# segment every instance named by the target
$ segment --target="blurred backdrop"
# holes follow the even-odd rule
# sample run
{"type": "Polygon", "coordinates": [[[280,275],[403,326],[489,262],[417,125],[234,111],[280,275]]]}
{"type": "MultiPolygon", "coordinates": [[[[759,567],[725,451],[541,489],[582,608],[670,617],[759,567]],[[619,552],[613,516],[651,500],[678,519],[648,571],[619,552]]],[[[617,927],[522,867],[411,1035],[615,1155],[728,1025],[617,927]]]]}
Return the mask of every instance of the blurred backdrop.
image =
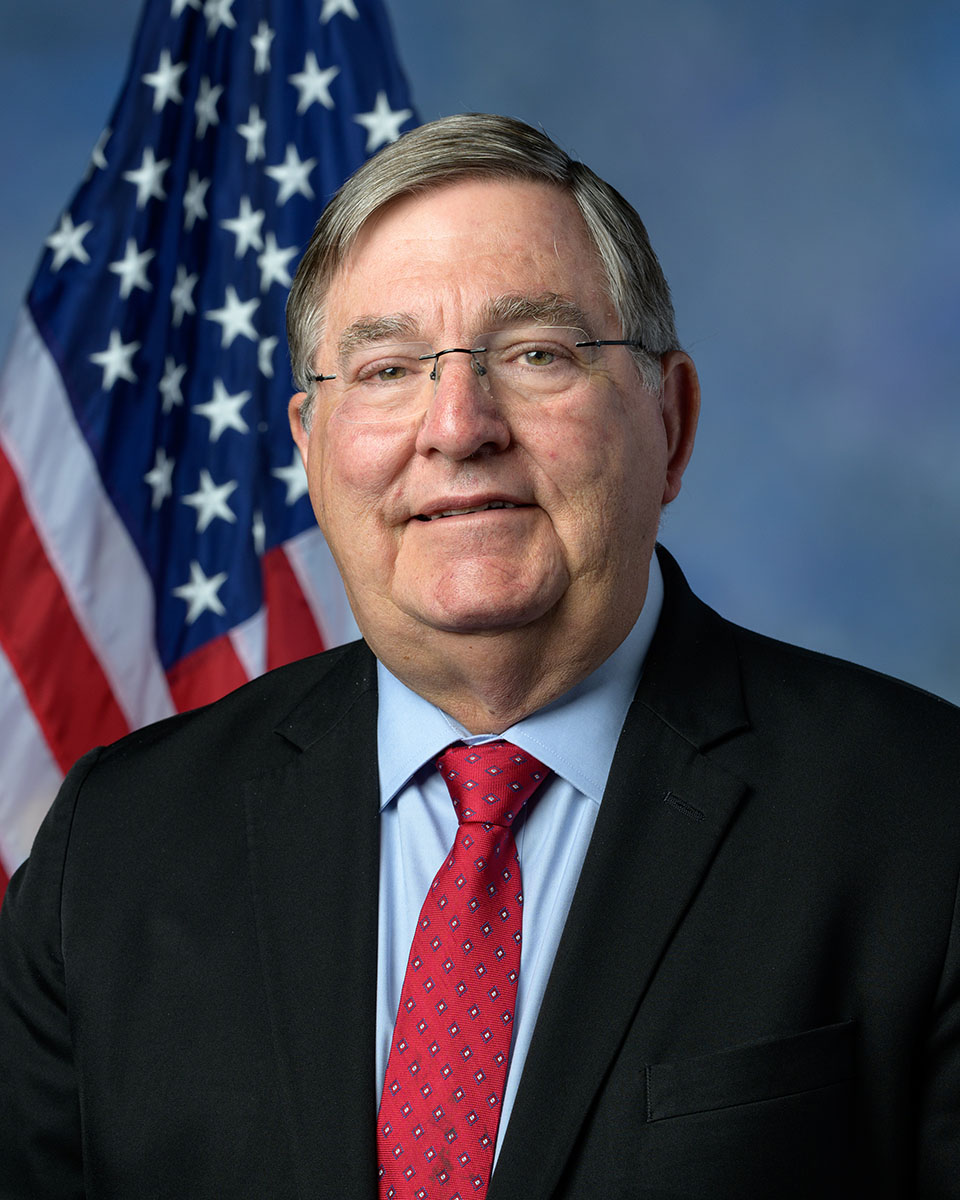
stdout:
{"type": "MultiPolygon", "coordinates": [[[[666,517],[662,539],[678,557],[695,589],[726,616],[770,634],[868,664],[960,702],[960,68],[960,7],[931,0],[806,0],[803,5],[765,0],[593,0],[485,0],[387,0],[403,61],[422,120],[464,110],[508,112],[537,125],[619,188],[641,212],[673,288],[680,335],[701,370],[704,404],[698,447],[681,496],[666,517]]],[[[77,185],[121,83],[140,5],[133,0],[0,2],[0,226],[4,232],[0,281],[0,340],[6,341],[47,235],[77,185]]]]}

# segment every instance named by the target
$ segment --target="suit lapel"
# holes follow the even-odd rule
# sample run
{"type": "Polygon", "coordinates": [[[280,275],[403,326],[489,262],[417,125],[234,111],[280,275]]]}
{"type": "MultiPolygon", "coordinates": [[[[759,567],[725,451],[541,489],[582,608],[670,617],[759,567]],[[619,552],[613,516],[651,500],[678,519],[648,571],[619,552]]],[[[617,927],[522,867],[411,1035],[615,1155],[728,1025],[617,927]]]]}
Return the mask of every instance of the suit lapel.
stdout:
{"type": "Polygon", "coordinates": [[[253,898],[264,978],[289,1127],[293,1130],[292,1156],[302,1196],[375,1195],[374,1064],[377,963],[377,903],[379,876],[378,780],[376,754],[376,696],[374,660],[364,646],[349,649],[323,681],[278,728],[276,733],[300,751],[288,766],[247,783],[245,793],[253,898]]]}
{"type": "Polygon", "coordinates": [[[668,597],[636,698],[625,723],[594,832],[542,1006],[505,1140],[489,1191],[489,1200],[542,1200],[553,1193],[584,1120],[667,947],[708,870],[746,789],[745,784],[709,762],[709,746],[746,728],[737,657],[730,628],[690,595],[672,559],[662,559],[668,597]]]}

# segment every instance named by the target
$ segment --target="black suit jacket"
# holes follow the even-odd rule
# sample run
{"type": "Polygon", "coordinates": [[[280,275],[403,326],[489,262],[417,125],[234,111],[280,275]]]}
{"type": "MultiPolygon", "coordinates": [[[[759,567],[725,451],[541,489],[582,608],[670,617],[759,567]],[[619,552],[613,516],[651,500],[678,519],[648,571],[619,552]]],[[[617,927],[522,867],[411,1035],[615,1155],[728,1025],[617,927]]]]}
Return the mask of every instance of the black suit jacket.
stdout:
{"type": "MultiPolygon", "coordinates": [[[[488,1200],[846,1197],[960,1197],[960,947],[955,908],[960,852],[960,716],[950,705],[861,669],[769,641],[726,623],[691,596],[674,563],[664,556],[665,608],[621,739],[493,1179],[488,1200]]],[[[375,662],[359,642],[268,675],[206,709],[168,720],[85,757],[70,774],[24,869],[12,880],[0,923],[0,1197],[308,1200],[376,1197],[374,1054],[378,864],[375,662]]]]}

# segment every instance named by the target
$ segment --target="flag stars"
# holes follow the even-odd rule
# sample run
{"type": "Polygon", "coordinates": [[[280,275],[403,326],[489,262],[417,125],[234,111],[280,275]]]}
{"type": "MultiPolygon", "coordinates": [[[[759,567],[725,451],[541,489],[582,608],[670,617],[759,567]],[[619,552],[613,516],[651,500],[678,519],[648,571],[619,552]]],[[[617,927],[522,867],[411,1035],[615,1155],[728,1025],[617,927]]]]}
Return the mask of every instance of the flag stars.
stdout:
{"type": "Polygon", "coordinates": [[[139,251],[134,238],[128,238],[125,253],[123,258],[109,264],[109,270],[120,276],[120,299],[127,299],[135,287],[148,292],[152,290],[152,286],[148,280],[146,271],[147,265],[155,255],[155,250],[139,251]]]}
{"type": "Polygon", "coordinates": [[[173,356],[166,356],[164,374],[159,383],[158,388],[163,399],[162,412],[167,415],[175,407],[183,404],[181,385],[186,369],[186,365],[177,365],[173,356]]]}
{"type": "Polygon", "coordinates": [[[220,225],[235,235],[235,258],[241,258],[252,247],[257,250],[262,250],[264,245],[261,230],[265,215],[265,210],[253,211],[249,197],[243,196],[240,201],[240,209],[237,217],[221,220],[220,225]]]}
{"type": "Polygon", "coordinates": [[[187,186],[184,193],[183,207],[184,213],[184,227],[188,232],[192,230],[196,221],[206,219],[208,214],[205,204],[205,197],[211,183],[210,179],[201,179],[198,172],[192,170],[189,175],[187,186]]]}
{"type": "Polygon", "coordinates": [[[212,38],[222,26],[232,29],[236,28],[236,21],[231,11],[234,0],[205,0],[203,8],[203,14],[207,21],[207,35],[212,38]]]}
{"type": "Polygon", "coordinates": [[[107,165],[107,161],[104,152],[107,144],[112,134],[112,130],[107,126],[101,133],[91,153],[91,158],[90,162],[92,167],[98,169],[105,169],[107,165]]]}
{"type": "Polygon", "coordinates": [[[181,103],[183,98],[180,89],[180,78],[187,67],[187,62],[173,64],[169,50],[165,48],[161,52],[156,71],[145,73],[142,77],[143,82],[154,89],[153,112],[160,112],[168,102],[181,103]]]}
{"type": "Polygon", "coordinates": [[[238,133],[245,139],[246,143],[245,161],[249,164],[265,157],[265,136],[267,125],[266,120],[261,116],[258,105],[251,105],[246,123],[240,124],[237,128],[238,133]]]}
{"type": "Polygon", "coordinates": [[[251,526],[251,534],[255,553],[259,559],[264,554],[266,542],[266,528],[263,516],[261,510],[256,510],[253,514],[251,526]]]}
{"type": "Polygon", "coordinates": [[[223,307],[205,312],[205,318],[221,324],[222,334],[221,348],[229,348],[237,336],[243,336],[252,341],[258,341],[257,332],[252,323],[252,316],[260,304],[260,300],[256,298],[241,302],[235,288],[228,284],[223,307]]]}
{"type": "Polygon", "coordinates": [[[261,273],[261,290],[267,292],[273,283],[278,283],[285,288],[289,288],[293,280],[288,269],[289,262],[297,253],[297,246],[279,248],[274,232],[267,232],[264,251],[257,256],[257,263],[261,273]]]}
{"type": "Polygon", "coordinates": [[[199,563],[194,559],[190,565],[190,582],[172,589],[173,595],[187,602],[188,608],[185,620],[187,625],[192,625],[204,612],[209,611],[220,616],[225,615],[225,608],[218,595],[219,589],[227,579],[227,572],[220,572],[210,577],[206,576],[199,563]]]}
{"type": "Polygon", "coordinates": [[[341,69],[337,66],[320,69],[314,51],[308,51],[305,57],[303,70],[288,77],[290,83],[296,87],[299,93],[297,109],[298,114],[302,114],[316,101],[329,110],[334,108],[334,102],[329,93],[329,86],[341,69]]]}
{"type": "Polygon", "coordinates": [[[318,161],[314,158],[301,160],[295,145],[291,143],[287,145],[284,163],[265,168],[266,174],[278,182],[277,204],[283,206],[294,194],[301,194],[311,200],[315,194],[309,183],[309,175],[318,161]]]}
{"type": "Polygon", "coordinates": [[[114,328],[110,334],[108,346],[105,350],[89,355],[90,361],[103,369],[102,389],[106,391],[111,391],[119,378],[132,383],[137,381],[137,377],[132,368],[132,358],[141,345],[139,341],[123,344],[118,328],[114,328]]]}
{"type": "Polygon", "coordinates": [[[209,127],[219,125],[219,116],[217,112],[217,103],[224,89],[222,85],[212,85],[209,77],[205,76],[200,79],[199,92],[195,105],[195,114],[197,126],[196,136],[199,139],[204,137],[209,127]]]}
{"type": "Polygon", "coordinates": [[[271,474],[285,484],[287,490],[286,495],[286,503],[289,507],[294,504],[308,492],[308,484],[306,474],[298,451],[294,450],[290,466],[272,469],[271,474]]]}
{"type": "Polygon", "coordinates": [[[171,291],[171,301],[173,306],[172,323],[175,327],[180,327],[184,315],[192,315],[196,312],[192,294],[199,277],[197,273],[189,274],[186,267],[180,263],[177,268],[176,280],[171,291]]]}
{"type": "Polygon", "coordinates": [[[162,183],[163,176],[171,161],[167,159],[157,161],[152,147],[145,147],[140,167],[134,170],[123,172],[123,178],[136,186],[137,190],[136,208],[142,210],[151,198],[162,200],[166,198],[162,183]]]}
{"type": "Polygon", "coordinates": [[[241,415],[241,410],[250,398],[251,394],[249,390],[232,395],[228,392],[221,378],[216,378],[213,387],[213,396],[209,402],[194,406],[193,411],[210,421],[210,441],[216,442],[225,431],[229,429],[242,433],[248,432],[249,427],[241,415]]]}
{"type": "Polygon", "coordinates": [[[341,13],[353,20],[358,20],[359,16],[354,0],[324,0],[323,7],[320,18],[321,23],[326,24],[335,15],[341,13]]]}
{"type": "Polygon", "coordinates": [[[200,6],[201,0],[172,0],[171,7],[171,16],[177,19],[184,11],[188,7],[200,12],[200,6]]]}
{"type": "Polygon", "coordinates": [[[197,510],[196,533],[203,533],[214,519],[221,519],[230,523],[236,523],[236,516],[227,502],[228,498],[238,486],[238,482],[233,480],[221,485],[216,485],[208,470],[201,468],[198,490],[181,498],[183,503],[193,507],[197,510]]]}
{"type": "Polygon", "coordinates": [[[414,114],[409,108],[392,111],[386,93],[379,90],[374,108],[371,112],[356,115],[353,119],[367,129],[366,153],[372,153],[385,144],[395,142],[400,137],[400,126],[414,114]]]}
{"type": "Polygon", "coordinates": [[[149,472],[144,476],[144,480],[152,490],[151,508],[158,511],[164,500],[172,494],[172,478],[175,460],[168,458],[163,447],[157,447],[154,465],[149,472]]]}
{"type": "Polygon", "coordinates": [[[260,339],[257,352],[258,356],[258,370],[267,378],[273,378],[274,374],[273,363],[273,353],[279,341],[278,336],[272,335],[260,339]]]}
{"type": "Polygon", "coordinates": [[[255,74],[264,74],[270,70],[270,50],[272,42],[276,36],[274,31],[265,20],[261,20],[255,34],[251,37],[250,42],[255,52],[254,70],[255,74]]]}
{"type": "Polygon", "coordinates": [[[75,260],[85,264],[90,261],[89,255],[83,245],[83,240],[93,227],[93,222],[87,221],[78,226],[74,226],[71,215],[67,213],[62,215],[59,228],[46,238],[45,245],[54,251],[50,270],[59,271],[69,260],[75,260]]]}

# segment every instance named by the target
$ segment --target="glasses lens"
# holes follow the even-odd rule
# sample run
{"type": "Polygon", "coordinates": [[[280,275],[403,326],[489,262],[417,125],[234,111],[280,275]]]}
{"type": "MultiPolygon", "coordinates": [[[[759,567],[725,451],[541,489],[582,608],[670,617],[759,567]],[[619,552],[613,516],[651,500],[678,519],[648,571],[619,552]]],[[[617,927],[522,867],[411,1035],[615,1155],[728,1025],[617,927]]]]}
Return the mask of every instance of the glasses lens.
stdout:
{"type": "Polygon", "coordinates": [[[538,326],[500,331],[483,335],[477,342],[486,348],[482,362],[490,374],[492,383],[524,396],[547,396],[560,394],[581,385],[597,360],[597,347],[591,346],[580,347],[576,343],[588,340],[583,330],[569,327],[542,327],[538,326]]]}
{"type": "Polygon", "coordinates": [[[426,387],[433,364],[432,360],[423,361],[422,356],[431,354],[430,345],[420,342],[382,344],[374,343],[355,349],[344,359],[335,381],[330,381],[340,394],[335,413],[343,420],[359,423],[405,420],[419,412],[425,405],[429,392],[426,387]]]}

